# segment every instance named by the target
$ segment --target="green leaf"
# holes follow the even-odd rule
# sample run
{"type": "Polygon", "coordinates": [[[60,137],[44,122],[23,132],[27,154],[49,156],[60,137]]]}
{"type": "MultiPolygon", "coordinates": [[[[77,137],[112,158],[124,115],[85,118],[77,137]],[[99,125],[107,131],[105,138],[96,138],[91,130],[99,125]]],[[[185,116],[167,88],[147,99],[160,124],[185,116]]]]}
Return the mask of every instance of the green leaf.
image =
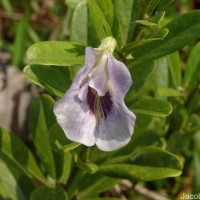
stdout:
{"type": "Polygon", "coordinates": [[[36,147],[38,155],[40,158],[45,168],[50,175],[54,178],[56,178],[56,171],[53,154],[51,150],[51,147],[49,142],[48,131],[51,126],[51,125],[55,123],[55,117],[53,113],[53,109],[54,101],[50,96],[46,95],[42,95],[35,98],[31,106],[30,115],[30,124],[31,132],[33,137],[33,141],[36,147]]]}
{"type": "Polygon", "coordinates": [[[161,12],[154,16],[149,19],[148,21],[153,22],[157,24],[159,24],[161,22],[165,15],[165,11],[164,11],[162,12],[161,12]]]}
{"type": "Polygon", "coordinates": [[[169,30],[164,28],[162,29],[161,29],[154,33],[152,33],[146,37],[148,38],[147,39],[143,39],[138,41],[136,41],[129,43],[125,46],[122,48],[121,52],[126,55],[128,55],[132,52],[136,50],[138,48],[146,44],[147,44],[152,41],[164,39],[163,38],[168,34],[169,30]]]}
{"type": "Polygon", "coordinates": [[[14,44],[14,49],[12,59],[12,64],[20,68],[22,68],[23,64],[24,55],[25,49],[25,43],[27,36],[27,29],[29,22],[30,15],[30,11],[29,7],[27,3],[25,3],[25,12],[22,18],[19,22],[17,27],[16,32],[14,44]]]}
{"type": "MultiPolygon", "coordinates": [[[[142,131],[143,134],[145,131],[145,134],[147,130],[146,130],[147,128],[150,124],[153,118],[153,116],[149,115],[148,115],[137,113],[136,115],[137,123],[135,124],[136,132],[139,127],[140,132],[142,131]]],[[[135,133],[133,137],[135,137],[136,134],[135,133]]],[[[140,136],[140,133],[139,134],[140,136]]]]}
{"type": "Polygon", "coordinates": [[[194,186],[194,192],[198,193],[197,192],[199,191],[200,185],[200,181],[198,177],[200,176],[200,165],[199,167],[200,159],[200,152],[196,150],[196,151],[193,152],[193,161],[194,159],[193,164],[194,162],[193,166],[194,165],[193,169],[194,167],[194,174],[193,178],[194,186]]]}
{"type": "Polygon", "coordinates": [[[114,8],[112,0],[98,0],[95,2],[97,2],[105,17],[110,27],[114,26],[113,25],[114,15],[114,8]]]}
{"type": "Polygon", "coordinates": [[[72,155],[68,152],[54,152],[54,157],[56,165],[56,168],[57,182],[66,184],[67,181],[70,175],[71,169],[72,171],[72,166],[73,160],[72,155]]]}
{"type": "Polygon", "coordinates": [[[133,62],[136,65],[138,65],[155,59],[171,53],[180,49],[190,42],[194,39],[198,37],[200,33],[200,21],[198,20],[200,17],[200,11],[194,11],[187,13],[173,20],[164,27],[165,28],[169,29],[169,34],[162,40],[156,41],[152,41],[138,48],[132,52],[134,58],[133,60],[129,60],[129,62],[133,62]],[[176,27],[176,29],[173,28],[176,27]]]}
{"type": "Polygon", "coordinates": [[[56,123],[50,128],[49,133],[49,137],[51,146],[53,150],[58,151],[62,151],[67,152],[81,145],[79,144],[81,143],[74,142],[70,142],[72,141],[68,140],[65,134],[58,124],[56,123]]]}
{"type": "Polygon", "coordinates": [[[30,200],[56,200],[54,199],[59,200],[67,200],[68,198],[67,194],[64,190],[63,188],[50,188],[43,186],[42,187],[35,189],[32,193],[30,197],[30,200]]]}
{"type": "Polygon", "coordinates": [[[70,9],[75,9],[76,7],[80,2],[80,0],[65,0],[65,2],[70,9]]]}
{"type": "Polygon", "coordinates": [[[147,15],[150,16],[156,9],[161,0],[151,0],[151,1],[147,9],[147,15]]]}
{"type": "Polygon", "coordinates": [[[159,3],[157,11],[160,12],[166,10],[167,7],[175,1],[176,0],[169,0],[165,1],[160,1],[160,3],[159,3]]]}
{"type": "Polygon", "coordinates": [[[51,147],[54,151],[57,151],[53,154],[55,155],[54,157],[57,169],[57,178],[59,182],[66,182],[70,174],[72,161],[72,155],[68,152],[63,149],[63,145],[66,145],[68,142],[68,140],[65,135],[63,131],[57,123],[54,123],[50,128],[48,132],[49,140],[51,147]],[[58,158],[58,160],[55,159],[58,158]]]}
{"type": "MultiPolygon", "coordinates": [[[[139,126],[138,123],[135,125],[140,127],[135,127],[134,133],[129,144],[117,151],[114,155],[115,157],[122,156],[135,153],[135,152],[148,146],[153,146],[161,148],[164,148],[166,144],[165,145],[165,140],[159,135],[152,131],[146,131],[146,129],[145,128],[147,127],[145,123],[143,124],[145,127],[141,127],[140,128],[141,122],[139,126]],[[142,130],[145,129],[145,131],[142,130]]],[[[140,116],[136,115],[137,122],[138,122],[140,116]]]]}
{"type": "Polygon", "coordinates": [[[197,86],[199,82],[200,66],[200,59],[199,55],[200,49],[200,41],[192,50],[189,56],[189,58],[187,63],[184,77],[184,81],[187,88],[190,94],[197,86]]]}
{"type": "Polygon", "coordinates": [[[68,69],[63,67],[62,71],[61,68],[61,67],[50,66],[36,65],[29,65],[31,66],[26,66],[23,71],[25,76],[33,82],[42,87],[46,89],[50,92],[60,97],[62,97],[67,90],[67,88],[71,85],[70,74],[68,69]]]}
{"type": "Polygon", "coordinates": [[[147,20],[136,20],[136,22],[142,25],[149,26],[156,26],[157,24],[149,21],[147,20]]]}
{"type": "Polygon", "coordinates": [[[133,3],[132,11],[132,15],[130,20],[130,24],[128,34],[128,38],[127,43],[128,43],[133,41],[133,37],[134,38],[136,37],[135,33],[137,28],[136,24],[137,26],[136,19],[137,21],[140,17],[141,8],[139,0],[134,0],[133,3]]]}
{"type": "MultiPolygon", "coordinates": [[[[30,194],[33,190],[36,187],[33,185],[38,183],[38,181],[36,181],[31,177],[24,172],[25,171],[21,169],[16,162],[14,162],[10,159],[2,154],[1,155],[2,159],[2,163],[4,160],[4,162],[17,183],[17,188],[18,188],[20,192],[18,193],[22,192],[25,199],[29,199],[30,195],[30,194]]],[[[0,187],[1,189],[1,185],[0,187]]],[[[1,191],[0,193],[1,195],[1,191]]]]}
{"type": "Polygon", "coordinates": [[[31,152],[22,141],[21,141],[14,135],[8,132],[2,128],[0,128],[0,156],[3,160],[5,158],[4,162],[7,159],[15,163],[25,174],[38,180],[45,184],[46,184],[46,181],[43,175],[34,158],[31,152]]]}
{"type": "MultiPolygon", "coordinates": [[[[169,32],[170,31],[166,28],[161,28],[163,29],[158,29],[160,30],[156,31],[148,36],[149,38],[153,37],[151,38],[156,38],[161,40],[162,39],[166,37],[169,32]]],[[[151,40],[154,41],[156,40],[151,40]]]]}
{"type": "Polygon", "coordinates": [[[79,191],[79,196],[84,199],[87,197],[93,197],[94,200],[96,195],[97,196],[99,194],[109,190],[113,188],[113,186],[120,182],[121,180],[122,179],[118,179],[105,176],[99,173],[95,173],[97,174],[90,175],[86,174],[83,182],[80,182],[79,191]]]}
{"type": "Polygon", "coordinates": [[[2,196],[3,199],[22,200],[26,200],[26,198],[23,192],[19,186],[18,182],[17,181],[12,174],[9,169],[4,162],[0,159],[0,200],[2,196]]]}
{"type": "Polygon", "coordinates": [[[157,88],[158,87],[168,87],[169,83],[169,72],[167,60],[167,57],[162,57],[156,60],[156,62],[157,65],[156,66],[154,75],[157,88]]]}
{"type": "Polygon", "coordinates": [[[153,62],[148,62],[150,63],[147,63],[140,65],[135,66],[130,69],[131,74],[133,78],[133,85],[131,87],[131,91],[137,92],[138,91],[139,91],[145,82],[154,70],[155,68],[155,66],[153,62]]]}
{"type": "Polygon", "coordinates": [[[90,162],[88,163],[82,161],[78,156],[77,154],[75,157],[76,162],[78,167],[83,170],[87,173],[89,174],[93,174],[97,172],[98,168],[99,167],[95,164],[90,162]]]}
{"type": "Polygon", "coordinates": [[[53,41],[48,41],[46,42],[40,42],[36,43],[29,47],[26,54],[30,64],[54,65],[63,66],[82,65],[84,62],[85,46],[81,45],[81,44],[69,42],[53,41]]]}
{"type": "Polygon", "coordinates": [[[115,36],[118,44],[120,47],[125,45],[128,39],[128,37],[130,26],[132,22],[132,11],[134,4],[135,1],[129,0],[116,0],[118,1],[114,1],[114,8],[116,17],[118,24],[118,29],[117,33],[119,33],[115,36]]]}
{"type": "Polygon", "coordinates": [[[111,28],[110,28],[109,24],[106,19],[104,15],[104,14],[95,0],[89,0],[87,1],[91,17],[99,40],[101,40],[109,36],[112,36],[111,28]]]}
{"type": "Polygon", "coordinates": [[[172,107],[170,103],[167,101],[161,99],[157,99],[148,97],[141,97],[143,98],[138,98],[133,101],[131,106],[129,108],[135,113],[141,113],[149,115],[158,116],[165,116],[169,115],[172,111],[172,107]]]}
{"type": "Polygon", "coordinates": [[[117,157],[112,159],[100,166],[99,171],[109,176],[126,179],[136,180],[151,181],[164,178],[171,177],[175,177],[180,175],[181,174],[182,166],[182,162],[173,154],[155,147],[149,147],[141,149],[138,153],[132,155],[117,157]]]}
{"type": "Polygon", "coordinates": [[[176,90],[171,88],[165,87],[159,87],[158,90],[159,95],[168,97],[171,96],[175,96],[173,97],[177,96],[181,96],[185,95],[176,90]]]}
{"type": "Polygon", "coordinates": [[[181,85],[181,78],[182,74],[181,73],[180,58],[178,50],[177,52],[175,52],[167,56],[167,58],[168,62],[171,75],[173,84],[175,88],[176,88],[181,85]]]}
{"type": "Polygon", "coordinates": [[[88,33],[88,24],[87,26],[88,20],[87,6],[86,2],[80,2],[75,9],[73,15],[71,25],[71,30],[70,39],[71,41],[81,43],[87,45],[88,33]]]}
{"type": "Polygon", "coordinates": [[[103,162],[113,156],[116,151],[105,152],[100,150],[95,146],[93,146],[93,147],[89,149],[88,158],[87,156],[87,161],[90,162],[98,163],[98,164],[103,162]]]}
{"type": "Polygon", "coordinates": [[[2,0],[1,3],[6,12],[10,15],[12,15],[13,11],[13,8],[11,3],[10,0],[2,0]]]}
{"type": "MultiPolygon", "coordinates": [[[[78,187],[81,182],[84,182],[85,172],[83,170],[79,170],[74,174],[73,181],[69,184],[67,190],[68,188],[68,193],[69,199],[73,199],[76,195],[78,191],[79,188],[78,187]]],[[[76,170],[78,169],[76,168],[75,168],[76,170]]]]}
{"type": "Polygon", "coordinates": [[[137,41],[136,41],[129,43],[125,46],[122,48],[121,52],[125,54],[126,55],[127,55],[133,51],[137,48],[143,45],[155,40],[159,40],[161,38],[147,38],[149,39],[145,39],[137,41]]]}

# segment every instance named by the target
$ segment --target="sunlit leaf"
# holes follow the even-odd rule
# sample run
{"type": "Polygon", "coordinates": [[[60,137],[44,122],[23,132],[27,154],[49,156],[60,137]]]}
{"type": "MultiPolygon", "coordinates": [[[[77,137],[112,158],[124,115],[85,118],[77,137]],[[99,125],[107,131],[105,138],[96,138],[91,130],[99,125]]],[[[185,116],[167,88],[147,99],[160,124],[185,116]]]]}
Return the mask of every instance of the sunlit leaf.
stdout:
{"type": "Polygon", "coordinates": [[[89,0],[87,1],[90,13],[94,26],[96,30],[96,34],[97,34],[99,40],[101,40],[109,36],[112,36],[111,27],[110,29],[109,23],[108,23],[106,18],[105,18],[104,14],[95,0],[89,0]]]}
{"type": "Polygon", "coordinates": [[[84,62],[85,47],[81,44],[69,42],[53,41],[48,41],[46,42],[40,42],[36,43],[29,47],[26,54],[30,64],[36,64],[51,65],[66,66],[70,66],[78,64],[82,65],[84,62]]]}
{"type": "Polygon", "coordinates": [[[16,136],[1,128],[0,129],[0,157],[4,158],[5,157],[7,161],[7,159],[15,163],[25,174],[46,184],[46,181],[31,152],[22,141],[19,140],[16,136]]]}
{"type": "Polygon", "coordinates": [[[167,56],[167,58],[168,62],[171,75],[173,84],[175,87],[176,88],[181,85],[181,66],[179,52],[175,52],[167,56]]]}
{"type": "Polygon", "coordinates": [[[156,116],[165,116],[169,115],[172,111],[172,107],[170,103],[164,100],[147,97],[144,97],[142,98],[135,99],[132,103],[132,106],[130,106],[130,109],[133,110],[134,113],[139,113],[156,116]]]}
{"type": "Polygon", "coordinates": [[[59,67],[52,66],[34,65],[29,65],[31,66],[26,66],[23,71],[25,76],[33,82],[42,87],[46,89],[52,93],[60,97],[62,97],[67,90],[70,85],[71,85],[70,74],[69,70],[64,68],[62,69],[59,67]]]}
{"type": "Polygon", "coordinates": [[[35,145],[39,156],[44,165],[44,166],[49,174],[54,178],[56,177],[56,170],[52,151],[50,146],[48,134],[48,130],[53,123],[55,123],[55,117],[53,113],[53,109],[54,101],[50,96],[46,95],[42,95],[35,98],[32,104],[30,112],[30,126],[33,139],[35,145]]]}
{"type": "Polygon", "coordinates": [[[194,87],[198,87],[199,80],[200,68],[200,59],[199,55],[200,49],[200,43],[198,43],[192,50],[191,52],[186,66],[184,79],[185,83],[185,84],[187,88],[190,93],[196,88],[194,87]]]}
{"type": "Polygon", "coordinates": [[[176,90],[171,88],[165,87],[159,87],[158,90],[159,95],[164,96],[183,96],[184,94],[179,92],[179,91],[176,90]]]}
{"type": "Polygon", "coordinates": [[[133,155],[122,156],[120,157],[116,157],[110,160],[99,168],[99,171],[109,176],[134,180],[141,180],[150,181],[164,178],[169,177],[175,177],[180,175],[182,171],[182,163],[179,158],[172,154],[166,151],[153,147],[149,147],[142,149],[137,153],[133,155]]]}
{"type": "Polygon", "coordinates": [[[72,42],[76,42],[81,43],[86,45],[87,44],[88,36],[88,24],[87,26],[88,20],[87,6],[86,2],[83,1],[78,4],[74,11],[71,24],[71,30],[70,39],[72,42]]]}

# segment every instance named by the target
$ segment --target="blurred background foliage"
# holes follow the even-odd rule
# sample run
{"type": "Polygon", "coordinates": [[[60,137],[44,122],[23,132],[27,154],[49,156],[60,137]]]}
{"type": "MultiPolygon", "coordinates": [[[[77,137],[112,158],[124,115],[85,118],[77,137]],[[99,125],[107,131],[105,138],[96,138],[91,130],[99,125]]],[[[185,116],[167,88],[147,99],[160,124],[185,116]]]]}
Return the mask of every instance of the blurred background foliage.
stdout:
{"type": "MultiPolygon", "coordinates": [[[[12,64],[22,69],[24,66],[25,58],[25,54],[28,47],[32,44],[39,41],[60,40],[76,40],[76,36],[70,31],[75,31],[72,27],[73,13],[79,1],[75,0],[58,0],[60,1],[52,0],[46,0],[42,1],[36,0],[26,1],[18,0],[20,1],[8,0],[1,0],[0,5],[0,47],[2,52],[8,52],[13,54],[11,60],[12,64]]],[[[188,12],[189,10],[198,9],[199,3],[198,1],[194,1],[180,0],[174,1],[169,1],[165,17],[167,21],[181,14],[188,12]]]]}
{"type": "MultiPolygon", "coordinates": [[[[98,173],[90,179],[91,175],[84,179],[80,185],[79,198],[87,199],[96,199],[94,197],[90,198],[91,193],[103,197],[115,197],[123,199],[133,199],[137,200],[154,199],[179,199],[183,193],[194,194],[200,192],[200,105],[199,85],[200,63],[199,53],[200,51],[199,38],[197,38],[175,53],[157,59],[155,68],[151,62],[143,87],[136,90],[137,95],[144,95],[166,99],[173,105],[173,113],[166,118],[154,117],[137,113],[138,120],[135,134],[131,144],[137,149],[141,146],[153,145],[166,149],[180,157],[184,163],[183,173],[180,177],[170,178],[149,182],[142,181],[138,182],[134,181],[120,181],[117,179],[109,179],[110,183],[101,190],[101,184],[105,184],[109,180],[101,178],[99,185],[91,185],[97,182],[100,176],[98,173]],[[144,131],[146,134],[139,134],[144,131]],[[194,68],[193,70],[185,70],[194,68]]],[[[1,71],[6,71],[8,67],[19,69],[18,75],[28,62],[25,55],[28,47],[34,43],[41,41],[73,41],[88,45],[98,46],[98,42],[94,33],[87,33],[87,30],[80,28],[81,24],[74,24],[73,21],[79,21],[84,24],[84,11],[85,7],[77,8],[79,0],[32,0],[28,1],[24,0],[0,0],[0,65],[1,71]],[[84,37],[78,38],[77,32],[84,37]],[[93,38],[93,40],[87,40],[87,37],[93,38]]],[[[196,0],[169,0],[164,2],[165,18],[161,21],[162,25],[183,14],[200,8],[200,1],[196,0]]],[[[16,195],[16,191],[12,191],[13,188],[20,188],[20,181],[16,181],[16,177],[21,173],[21,171],[13,175],[9,171],[14,172],[5,165],[4,161],[0,160],[0,199],[16,199],[8,194],[16,195]],[[9,191],[7,185],[12,185],[9,191]]],[[[23,130],[24,134],[20,136],[37,157],[33,143],[27,128],[27,115],[23,120],[24,126],[23,130]]],[[[89,155],[88,161],[94,161],[99,163],[111,154],[103,154],[94,148],[89,155]],[[94,156],[98,154],[98,159],[94,156]]],[[[32,94],[28,101],[30,106],[32,97],[45,91],[28,83],[22,83],[28,85],[25,90],[32,94]]],[[[17,190],[23,193],[16,196],[26,199],[37,183],[29,184],[25,191],[17,190]]],[[[9,124],[6,128],[16,133],[22,131],[17,125],[9,124]]],[[[135,94],[129,93],[126,99],[128,105],[131,106],[131,99],[135,94]]],[[[53,101],[47,97],[43,99],[36,99],[34,106],[41,101],[53,101]]],[[[73,197],[75,192],[74,185],[71,185],[69,189],[73,197]]],[[[12,115],[15,121],[20,122],[16,118],[20,118],[20,112],[16,115],[12,115]]],[[[42,182],[44,176],[39,173],[35,175],[42,182]]],[[[130,152],[130,145],[124,148],[122,152],[130,152]]],[[[39,199],[37,192],[32,195],[32,199],[39,199]]],[[[24,177],[22,184],[29,182],[27,177],[24,177]]],[[[63,194],[62,188],[54,193],[63,194]]],[[[28,114],[28,105],[23,111],[28,114]]],[[[78,184],[80,179],[78,177],[74,184],[78,184]]],[[[42,188],[44,193],[48,191],[48,188],[42,188]]],[[[66,199],[66,196],[60,196],[60,199],[66,199]]],[[[46,173],[53,172],[48,168],[46,173]]],[[[120,151],[114,154],[120,156],[120,151]]],[[[70,160],[71,158],[68,154],[69,158],[61,158],[70,160]]],[[[63,180],[68,178],[62,176],[63,180]]],[[[50,176],[57,176],[54,173],[50,176]]],[[[134,69],[132,74],[135,79],[134,74],[134,69]]],[[[81,172],[77,176],[82,176],[81,172]]],[[[117,57],[121,58],[120,53],[117,57]]],[[[16,106],[19,106],[16,101],[16,106]]]]}

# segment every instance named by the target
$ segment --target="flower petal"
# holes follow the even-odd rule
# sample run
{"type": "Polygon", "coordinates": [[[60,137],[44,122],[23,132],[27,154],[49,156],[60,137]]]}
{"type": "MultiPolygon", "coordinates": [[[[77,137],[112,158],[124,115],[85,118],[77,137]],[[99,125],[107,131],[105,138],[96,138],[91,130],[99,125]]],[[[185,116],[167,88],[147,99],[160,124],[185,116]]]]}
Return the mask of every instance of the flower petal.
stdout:
{"type": "Polygon", "coordinates": [[[111,91],[109,92],[113,94],[111,95],[116,95],[122,99],[123,99],[132,84],[132,79],[129,71],[125,65],[121,62],[112,57],[111,56],[109,53],[107,53],[108,57],[108,64],[109,84],[111,91]]]}
{"type": "Polygon", "coordinates": [[[97,66],[93,69],[91,71],[89,74],[90,79],[89,84],[90,87],[96,90],[98,95],[100,96],[104,96],[107,90],[107,88],[105,86],[107,79],[107,66],[108,58],[106,54],[103,54],[102,59],[101,57],[100,61],[97,66]]]}
{"type": "Polygon", "coordinates": [[[96,62],[97,58],[99,55],[99,53],[95,51],[92,47],[86,47],[86,52],[85,63],[83,67],[81,68],[80,69],[77,73],[74,79],[74,82],[78,83],[80,85],[88,75],[89,71],[93,68],[96,62]]]}
{"type": "Polygon", "coordinates": [[[115,150],[127,144],[130,140],[133,133],[134,126],[136,118],[134,114],[130,111],[128,109],[124,103],[124,102],[119,103],[115,102],[112,109],[111,113],[107,116],[106,120],[102,119],[98,127],[97,128],[96,140],[96,144],[98,148],[104,151],[110,151],[115,150]]]}
{"type": "Polygon", "coordinates": [[[85,101],[88,93],[88,83],[86,82],[80,89],[78,93],[78,97],[81,101],[85,101]]]}
{"type": "Polygon", "coordinates": [[[71,87],[64,96],[64,97],[59,100],[54,106],[54,112],[56,116],[57,120],[57,121],[61,127],[64,131],[68,139],[81,143],[87,146],[91,146],[95,144],[95,138],[96,120],[94,115],[90,112],[89,111],[87,103],[80,100],[77,95],[79,88],[77,84],[73,84],[71,87]]]}

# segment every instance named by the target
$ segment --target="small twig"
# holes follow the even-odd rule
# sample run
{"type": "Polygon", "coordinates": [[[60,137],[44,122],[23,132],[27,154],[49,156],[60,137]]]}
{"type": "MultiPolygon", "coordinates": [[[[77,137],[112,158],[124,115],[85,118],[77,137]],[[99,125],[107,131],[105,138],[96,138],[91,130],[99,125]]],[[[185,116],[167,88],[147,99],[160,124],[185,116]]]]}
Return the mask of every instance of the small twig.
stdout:
{"type": "Polygon", "coordinates": [[[141,186],[137,184],[138,185],[134,185],[131,181],[127,180],[123,180],[120,184],[121,186],[125,186],[125,188],[129,190],[132,189],[138,194],[139,194],[149,199],[154,200],[170,200],[166,197],[162,196],[162,195],[148,189],[141,186]]]}
{"type": "Polygon", "coordinates": [[[124,194],[123,194],[119,185],[115,185],[114,188],[115,191],[120,198],[122,200],[127,200],[127,199],[124,194]]]}
{"type": "Polygon", "coordinates": [[[155,200],[169,200],[168,198],[161,195],[148,189],[143,187],[139,185],[135,185],[133,189],[134,189],[135,192],[144,196],[148,198],[148,199],[155,200]]]}
{"type": "Polygon", "coordinates": [[[20,13],[15,13],[9,14],[5,11],[0,11],[0,16],[1,18],[5,18],[17,20],[21,20],[22,16],[22,14],[20,13]]]}

